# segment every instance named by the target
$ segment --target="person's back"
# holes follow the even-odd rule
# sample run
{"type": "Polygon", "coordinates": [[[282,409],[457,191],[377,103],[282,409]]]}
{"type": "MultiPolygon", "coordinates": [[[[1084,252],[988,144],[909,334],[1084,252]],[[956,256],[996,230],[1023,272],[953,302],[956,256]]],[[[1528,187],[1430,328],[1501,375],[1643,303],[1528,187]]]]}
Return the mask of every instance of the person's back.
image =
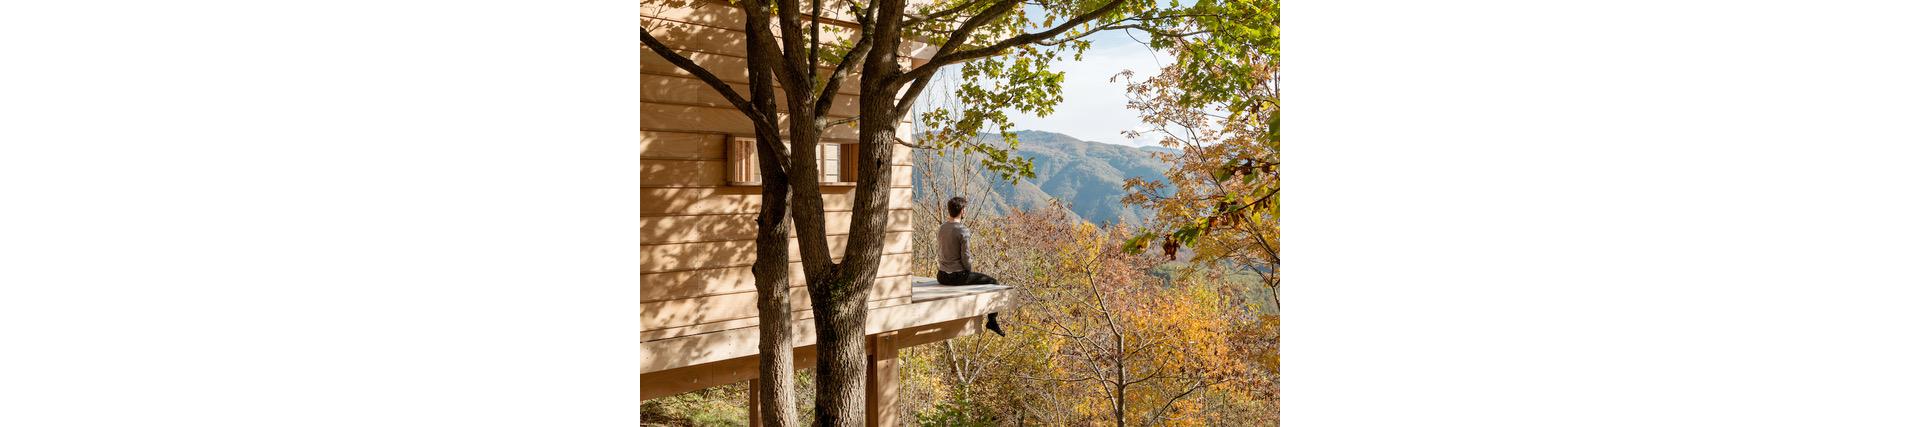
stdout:
{"type": "MultiPolygon", "coordinates": [[[[954,197],[947,202],[947,210],[951,219],[942,225],[936,234],[938,254],[938,270],[936,278],[939,284],[953,286],[983,284],[997,284],[998,280],[990,276],[973,271],[968,246],[971,235],[970,230],[959,220],[968,202],[964,198],[954,197]]],[[[988,313],[986,327],[990,331],[1005,336],[998,322],[998,312],[988,313]]]]}
{"type": "Polygon", "coordinates": [[[972,268],[968,245],[971,235],[970,230],[960,222],[960,218],[968,202],[963,198],[955,197],[948,201],[947,208],[951,220],[942,225],[937,233],[938,269],[937,280],[941,285],[993,284],[998,282],[993,277],[975,272],[972,268]]]}
{"type": "Polygon", "coordinates": [[[965,225],[957,221],[950,221],[942,224],[937,233],[938,265],[939,271],[946,273],[957,273],[971,271],[970,258],[967,252],[967,242],[970,237],[970,232],[965,225]]]}

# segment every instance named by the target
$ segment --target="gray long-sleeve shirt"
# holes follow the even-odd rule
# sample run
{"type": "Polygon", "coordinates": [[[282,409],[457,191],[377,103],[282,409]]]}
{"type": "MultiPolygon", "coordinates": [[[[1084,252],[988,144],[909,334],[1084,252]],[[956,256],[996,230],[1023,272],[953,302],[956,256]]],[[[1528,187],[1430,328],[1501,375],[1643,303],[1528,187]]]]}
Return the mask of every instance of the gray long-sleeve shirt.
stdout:
{"type": "Polygon", "coordinates": [[[943,272],[953,272],[972,271],[967,246],[970,232],[966,226],[956,221],[950,221],[943,224],[937,233],[937,239],[939,270],[943,272]]]}

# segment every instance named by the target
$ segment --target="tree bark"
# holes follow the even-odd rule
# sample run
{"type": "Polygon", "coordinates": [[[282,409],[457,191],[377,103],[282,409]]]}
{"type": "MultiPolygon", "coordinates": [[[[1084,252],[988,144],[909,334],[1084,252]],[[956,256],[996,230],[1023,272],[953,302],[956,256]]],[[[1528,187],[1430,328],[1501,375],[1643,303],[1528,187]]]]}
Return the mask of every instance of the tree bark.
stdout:
{"type": "MultiPolygon", "coordinates": [[[[752,267],[756,291],[760,356],[758,390],[754,390],[761,402],[759,417],[763,427],[797,427],[793,371],[793,341],[791,324],[790,277],[788,245],[790,196],[787,169],[779,160],[786,157],[777,128],[759,125],[756,129],[756,148],[761,179],[761,206],[756,222],[756,257],[752,267]]],[[[751,101],[757,111],[766,115],[765,123],[777,123],[772,66],[764,61],[750,61],[748,68],[751,101]]],[[[748,30],[746,37],[749,46],[765,46],[771,43],[767,34],[748,30]]],[[[767,25],[765,16],[749,13],[746,22],[749,27],[767,25]]]]}
{"type": "MultiPolygon", "coordinates": [[[[760,417],[762,427],[797,427],[793,370],[793,342],[790,312],[791,306],[789,292],[790,274],[787,241],[790,230],[787,220],[787,189],[784,177],[780,176],[768,153],[763,153],[760,164],[763,179],[761,209],[757,218],[756,257],[752,267],[756,290],[759,319],[760,356],[758,389],[751,391],[757,394],[761,403],[759,413],[749,415],[760,417]]],[[[762,152],[770,150],[763,143],[762,152]]]]}
{"type": "Polygon", "coordinates": [[[865,423],[866,370],[865,325],[867,310],[866,298],[844,298],[823,304],[817,296],[814,305],[816,330],[818,334],[818,390],[815,413],[818,424],[824,426],[859,426],[865,423]]]}
{"type": "MultiPolygon", "coordinates": [[[[823,123],[816,102],[826,95],[815,94],[813,81],[802,75],[781,75],[787,92],[791,145],[792,213],[808,288],[814,310],[818,352],[816,422],[829,426],[857,426],[865,423],[866,350],[865,329],[867,301],[883,248],[891,169],[885,162],[891,157],[892,125],[897,120],[891,108],[893,98],[881,95],[860,98],[861,114],[879,111],[876,106],[889,107],[882,113],[863,116],[860,128],[862,149],[858,151],[854,208],[844,258],[836,263],[827,242],[816,152],[823,123]],[[885,130],[877,140],[870,129],[885,130]]],[[[897,24],[904,9],[902,0],[882,0],[875,10],[884,30],[867,36],[877,43],[864,60],[864,66],[872,66],[877,56],[891,64],[899,41],[897,24]]],[[[749,33],[770,34],[764,19],[766,11],[749,8],[749,33]],[[756,14],[763,19],[753,22],[756,14]]],[[[771,61],[777,58],[770,40],[749,44],[758,57],[771,61]]],[[[780,10],[787,34],[799,34],[787,15],[796,12],[792,6],[780,10]]],[[[790,62],[800,57],[791,43],[787,53],[790,62]]]]}
{"type": "MultiPolygon", "coordinates": [[[[873,42],[862,64],[859,139],[862,148],[857,152],[855,196],[843,261],[835,264],[825,242],[824,213],[820,208],[819,188],[810,157],[817,139],[795,141],[795,215],[818,337],[820,383],[816,403],[816,421],[825,426],[856,426],[864,424],[866,372],[865,324],[868,298],[883,250],[892,172],[890,161],[898,116],[894,96],[900,86],[880,77],[898,74],[897,54],[901,36],[899,26],[906,5],[903,0],[876,0],[869,34],[863,35],[873,42]]],[[[809,123],[818,121],[809,108],[804,113],[809,123]]],[[[803,130],[816,139],[817,128],[803,130]]],[[[804,131],[797,128],[789,133],[800,135],[804,131]]],[[[790,102],[796,111],[805,108],[790,102]]]]}

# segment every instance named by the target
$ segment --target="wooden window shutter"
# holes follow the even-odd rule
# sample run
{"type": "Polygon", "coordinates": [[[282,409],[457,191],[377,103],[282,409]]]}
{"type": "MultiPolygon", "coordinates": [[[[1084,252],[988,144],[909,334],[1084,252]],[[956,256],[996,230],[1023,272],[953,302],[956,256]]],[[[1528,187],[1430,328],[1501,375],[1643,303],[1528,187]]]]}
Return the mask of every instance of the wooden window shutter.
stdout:
{"type": "Polygon", "coordinates": [[[846,144],[841,144],[839,165],[840,167],[840,181],[851,183],[856,181],[857,163],[859,152],[859,144],[855,143],[848,143],[846,144]]]}
{"type": "Polygon", "coordinates": [[[760,185],[760,175],[758,169],[756,139],[744,137],[734,137],[729,139],[727,150],[728,158],[727,162],[728,184],[733,185],[760,185]]]}
{"type": "MultiPolygon", "coordinates": [[[[830,143],[822,142],[816,151],[816,165],[822,169],[819,178],[821,182],[846,185],[856,182],[857,167],[858,143],[830,143]]],[[[728,140],[726,149],[727,153],[726,168],[728,184],[736,186],[753,186],[762,185],[758,167],[756,139],[748,137],[733,137],[728,140]]]]}

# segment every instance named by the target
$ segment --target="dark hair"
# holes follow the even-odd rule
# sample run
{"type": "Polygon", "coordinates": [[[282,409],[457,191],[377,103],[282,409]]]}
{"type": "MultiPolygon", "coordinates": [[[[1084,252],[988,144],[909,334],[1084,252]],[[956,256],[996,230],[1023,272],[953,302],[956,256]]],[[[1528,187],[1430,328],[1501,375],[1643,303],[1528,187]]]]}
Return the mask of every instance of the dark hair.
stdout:
{"type": "Polygon", "coordinates": [[[958,217],[967,206],[968,202],[965,198],[959,197],[953,197],[947,201],[947,211],[950,217],[958,217]]]}

